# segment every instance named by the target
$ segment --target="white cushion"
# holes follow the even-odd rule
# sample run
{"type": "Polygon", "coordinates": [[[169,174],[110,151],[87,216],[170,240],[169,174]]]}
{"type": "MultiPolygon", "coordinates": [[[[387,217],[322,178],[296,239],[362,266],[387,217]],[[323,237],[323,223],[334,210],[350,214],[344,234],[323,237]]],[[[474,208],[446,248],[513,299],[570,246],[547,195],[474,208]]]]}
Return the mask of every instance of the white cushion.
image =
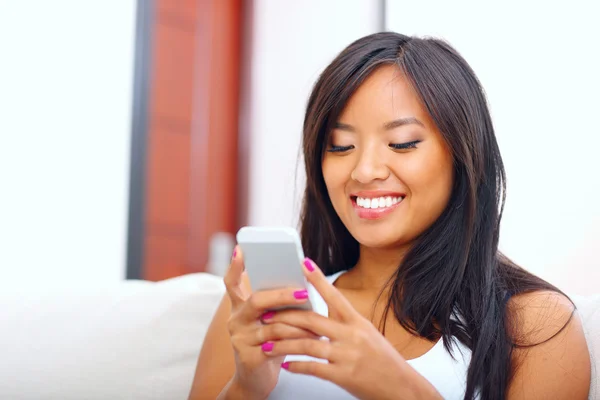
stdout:
{"type": "Polygon", "coordinates": [[[589,399],[594,400],[600,400],[600,294],[589,296],[570,296],[575,303],[582,321],[591,358],[592,368],[592,375],[589,399]]]}
{"type": "Polygon", "coordinates": [[[209,322],[224,292],[222,279],[206,274],[191,274],[185,276],[156,283],[141,281],[124,281],[112,287],[98,287],[92,283],[77,285],[73,288],[36,288],[24,294],[5,288],[0,289],[0,399],[78,399],[129,399],[184,400],[188,397],[201,344],[209,322]]]}
{"type": "MultiPolygon", "coordinates": [[[[111,399],[170,400],[187,399],[193,377],[200,348],[208,325],[224,292],[223,279],[200,272],[156,283],[141,281],[126,281],[110,287],[99,287],[91,283],[51,288],[37,287],[24,294],[20,284],[0,288],[0,398],[17,400],[42,399],[111,399]]],[[[600,295],[590,296],[572,296],[581,316],[592,360],[592,380],[590,399],[600,400],[600,295]]]]}

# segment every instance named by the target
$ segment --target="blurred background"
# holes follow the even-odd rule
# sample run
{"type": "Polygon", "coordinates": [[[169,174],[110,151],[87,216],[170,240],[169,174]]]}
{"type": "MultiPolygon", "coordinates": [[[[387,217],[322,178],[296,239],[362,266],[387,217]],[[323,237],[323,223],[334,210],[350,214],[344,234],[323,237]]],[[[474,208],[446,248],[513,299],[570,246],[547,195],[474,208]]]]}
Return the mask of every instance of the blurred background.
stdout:
{"type": "Polygon", "coordinates": [[[235,231],[243,225],[296,225],[304,181],[302,160],[299,150],[304,109],[311,87],[322,69],[349,43],[369,33],[386,30],[445,38],[461,52],[479,76],[487,92],[508,177],[508,191],[500,248],[518,263],[571,294],[592,294],[600,288],[600,154],[600,97],[599,3],[593,0],[551,1],[399,0],[35,0],[0,0],[0,280],[18,285],[76,284],[81,281],[109,284],[128,279],[159,280],[200,271],[221,272],[230,257],[235,231]]]}

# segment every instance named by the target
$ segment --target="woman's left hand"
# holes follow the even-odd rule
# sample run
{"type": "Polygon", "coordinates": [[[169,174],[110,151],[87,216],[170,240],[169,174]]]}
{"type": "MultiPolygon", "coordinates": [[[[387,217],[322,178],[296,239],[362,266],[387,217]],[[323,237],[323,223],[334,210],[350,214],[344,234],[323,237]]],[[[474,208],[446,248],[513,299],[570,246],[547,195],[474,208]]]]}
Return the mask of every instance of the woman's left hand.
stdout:
{"type": "Polygon", "coordinates": [[[442,398],[433,386],[412,368],[371,322],[358,313],[347,300],[326,278],[318,267],[307,258],[304,264],[304,272],[307,279],[321,295],[329,307],[329,318],[325,317],[313,312],[301,310],[288,310],[275,312],[270,318],[262,320],[265,324],[276,322],[298,327],[329,339],[330,340],[308,339],[282,340],[263,345],[266,354],[274,356],[291,355],[305,355],[327,360],[328,363],[313,361],[296,361],[283,363],[282,367],[293,373],[312,375],[333,382],[360,399],[383,399],[442,398]]]}

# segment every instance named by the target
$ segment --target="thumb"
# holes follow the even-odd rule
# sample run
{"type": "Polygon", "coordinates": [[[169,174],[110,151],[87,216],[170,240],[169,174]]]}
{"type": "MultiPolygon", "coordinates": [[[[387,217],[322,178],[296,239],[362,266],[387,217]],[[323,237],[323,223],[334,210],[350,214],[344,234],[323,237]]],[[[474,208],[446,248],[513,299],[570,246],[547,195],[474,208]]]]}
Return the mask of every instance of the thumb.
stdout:
{"type": "Polygon", "coordinates": [[[245,300],[244,292],[243,285],[244,287],[242,276],[243,278],[244,266],[243,255],[239,246],[235,246],[230,265],[224,277],[224,282],[229,296],[234,307],[245,300]]]}

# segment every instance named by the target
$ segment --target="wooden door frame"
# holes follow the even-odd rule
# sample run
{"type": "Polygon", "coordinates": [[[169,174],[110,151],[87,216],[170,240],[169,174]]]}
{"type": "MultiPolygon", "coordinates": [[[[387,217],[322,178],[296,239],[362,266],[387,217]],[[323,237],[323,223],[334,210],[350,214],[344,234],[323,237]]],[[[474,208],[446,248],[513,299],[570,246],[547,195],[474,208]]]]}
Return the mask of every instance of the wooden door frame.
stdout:
{"type": "Polygon", "coordinates": [[[127,279],[160,280],[206,269],[210,237],[217,232],[234,233],[240,225],[238,179],[238,132],[242,25],[244,9],[241,0],[185,0],[180,2],[138,0],[132,131],[127,267],[127,279]],[[168,62],[174,54],[179,57],[177,62],[168,62]]]}

